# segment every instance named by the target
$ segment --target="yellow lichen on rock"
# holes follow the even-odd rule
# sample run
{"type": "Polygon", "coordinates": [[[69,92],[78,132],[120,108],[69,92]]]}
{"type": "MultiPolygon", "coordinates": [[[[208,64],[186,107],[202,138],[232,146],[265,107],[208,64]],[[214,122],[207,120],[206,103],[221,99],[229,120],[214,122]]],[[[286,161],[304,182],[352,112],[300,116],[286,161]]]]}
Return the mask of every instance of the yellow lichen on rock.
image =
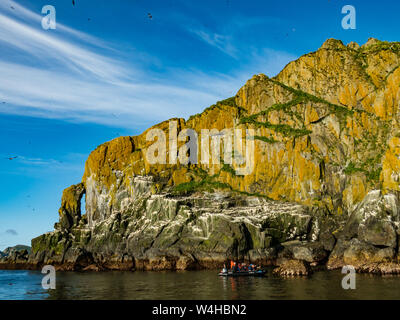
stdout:
{"type": "Polygon", "coordinates": [[[400,137],[393,137],[389,143],[389,147],[383,159],[383,168],[382,172],[383,186],[384,191],[400,191],[399,183],[400,181],[400,137]]]}

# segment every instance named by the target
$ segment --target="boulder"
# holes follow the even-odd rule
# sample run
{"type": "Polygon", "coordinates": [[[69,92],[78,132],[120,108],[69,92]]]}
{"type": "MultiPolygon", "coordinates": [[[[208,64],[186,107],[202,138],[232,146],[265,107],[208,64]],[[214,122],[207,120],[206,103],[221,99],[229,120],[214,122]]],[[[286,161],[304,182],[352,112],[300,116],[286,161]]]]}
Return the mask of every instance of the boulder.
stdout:
{"type": "Polygon", "coordinates": [[[305,261],[305,262],[318,264],[327,258],[327,253],[324,249],[323,244],[318,242],[311,242],[291,241],[293,242],[282,243],[283,250],[279,254],[279,258],[285,258],[305,261]]]}
{"type": "Polygon", "coordinates": [[[297,260],[285,260],[285,261],[281,263],[278,267],[273,270],[273,274],[286,277],[297,276],[306,276],[310,274],[311,270],[309,266],[306,262],[297,260]]]}
{"type": "MultiPolygon", "coordinates": [[[[397,251],[399,227],[398,229],[399,209],[397,196],[390,194],[382,195],[381,190],[374,190],[369,192],[360,204],[355,209],[351,214],[342,231],[338,232],[338,239],[334,248],[329,257],[327,267],[331,269],[339,268],[346,264],[351,264],[359,267],[379,263],[383,261],[389,261],[394,259],[397,251]]],[[[371,270],[380,270],[370,266],[366,269],[371,270]]]]}
{"type": "Polygon", "coordinates": [[[390,220],[384,220],[374,216],[370,216],[372,217],[367,218],[365,222],[361,224],[358,229],[358,238],[362,241],[369,243],[376,246],[383,246],[395,248],[397,245],[397,234],[393,224],[390,220]]]}

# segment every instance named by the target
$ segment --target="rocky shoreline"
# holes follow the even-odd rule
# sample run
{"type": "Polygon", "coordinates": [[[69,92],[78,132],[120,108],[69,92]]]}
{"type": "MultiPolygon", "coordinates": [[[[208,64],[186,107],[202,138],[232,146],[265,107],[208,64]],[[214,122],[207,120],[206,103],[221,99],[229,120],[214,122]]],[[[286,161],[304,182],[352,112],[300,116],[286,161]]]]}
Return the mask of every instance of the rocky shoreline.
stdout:
{"type": "MultiPolygon", "coordinates": [[[[137,215],[136,220],[126,214],[113,215],[100,226],[90,231],[80,223],[44,235],[32,241],[32,252],[14,250],[7,256],[0,259],[0,269],[22,269],[37,270],[47,264],[55,266],[56,270],[71,271],[95,271],[116,270],[127,271],[144,270],[148,271],[218,269],[230,259],[267,266],[275,266],[274,274],[285,276],[308,276],[314,268],[338,269],[346,265],[353,265],[357,272],[380,274],[400,274],[398,247],[400,228],[398,198],[393,195],[382,195],[379,190],[370,192],[347,219],[334,219],[328,214],[320,214],[311,208],[293,203],[283,203],[259,197],[251,197],[229,192],[199,193],[188,196],[160,195],[151,193],[152,179],[138,176],[137,180],[142,192],[140,199],[146,201],[146,207],[142,203],[132,211],[137,215]],[[59,246],[58,251],[45,249],[53,244],[59,246]],[[145,229],[151,238],[143,237],[145,229]],[[120,235],[115,241],[111,240],[116,234],[120,235]],[[97,245],[105,242],[107,247],[97,245]],[[100,238],[100,228],[103,232],[100,238]]],[[[61,216],[59,226],[65,217],[61,216]]]]}

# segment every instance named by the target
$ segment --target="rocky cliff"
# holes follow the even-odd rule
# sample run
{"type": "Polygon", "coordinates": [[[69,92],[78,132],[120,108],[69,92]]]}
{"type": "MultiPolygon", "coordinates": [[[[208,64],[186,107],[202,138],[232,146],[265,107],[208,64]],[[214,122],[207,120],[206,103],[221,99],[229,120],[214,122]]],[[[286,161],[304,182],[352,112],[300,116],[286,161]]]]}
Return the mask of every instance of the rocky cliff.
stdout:
{"type": "Polygon", "coordinates": [[[399,202],[400,148],[400,43],[390,43],[372,39],[362,46],[352,42],[346,46],[340,40],[328,39],[317,52],[307,54],[290,63],[273,79],[261,74],[247,81],[234,97],[219,102],[187,120],[173,119],[157,125],[138,136],[118,138],[99,146],[89,155],[81,182],[64,190],[55,230],[32,240],[32,251],[26,264],[29,268],[51,263],[66,270],[85,269],[151,270],[203,268],[216,267],[228,259],[238,259],[279,266],[282,274],[307,274],[312,266],[326,265],[330,268],[338,268],[345,264],[352,264],[360,271],[383,273],[398,272],[398,236],[400,232],[399,202]],[[164,132],[169,146],[165,156],[174,159],[176,152],[186,141],[181,141],[173,148],[172,137],[186,130],[216,129],[220,132],[227,128],[242,129],[244,138],[246,129],[253,129],[254,151],[251,156],[252,170],[246,175],[237,174],[242,164],[224,159],[218,164],[201,162],[186,164],[179,160],[168,164],[151,164],[146,156],[153,142],[148,139],[150,130],[158,129],[164,132]],[[81,216],[81,198],[86,196],[86,214],[81,216]],[[298,266],[298,270],[287,270],[286,266],[298,266]]]}

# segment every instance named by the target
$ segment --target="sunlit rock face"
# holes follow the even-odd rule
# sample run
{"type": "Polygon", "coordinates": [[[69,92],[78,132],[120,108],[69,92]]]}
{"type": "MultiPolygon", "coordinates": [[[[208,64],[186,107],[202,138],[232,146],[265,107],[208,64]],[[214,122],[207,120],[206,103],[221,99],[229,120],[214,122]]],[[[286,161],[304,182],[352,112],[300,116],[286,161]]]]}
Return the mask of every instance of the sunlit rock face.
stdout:
{"type": "MultiPolygon", "coordinates": [[[[386,193],[399,191],[400,155],[400,130],[399,122],[400,44],[382,42],[372,39],[360,48],[354,45],[345,46],[340,40],[328,39],[317,52],[305,55],[290,63],[274,79],[263,75],[256,75],[245,84],[233,98],[220,102],[188,120],[176,119],[178,132],[190,127],[201,133],[201,129],[248,128],[255,129],[255,167],[251,174],[244,176],[233,175],[227,170],[220,173],[217,180],[222,183],[226,183],[236,190],[265,195],[274,200],[293,201],[304,204],[328,208],[332,214],[350,213],[369,191],[379,189],[386,193]]],[[[145,156],[147,148],[151,143],[146,141],[147,131],[136,137],[121,137],[98,147],[90,156],[87,162],[83,181],[92,192],[87,197],[90,204],[88,214],[94,217],[105,213],[104,204],[109,201],[108,207],[121,201],[115,196],[123,184],[131,194],[132,176],[137,175],[153,175],[161,189],[200,178],[192,168],[180,165],[150,165],[145,156]]],[[[211,175],[218,173],[221,166],[211,165],[196,165],[211,175]]],[[[168,120],[154,127],[165,131],[168,139],[168,120]]]]}
{"type": "MultiPolygon", "coordinates": [[[[55,231],[33,240],[32,265],[52,261],[65,268],[178,269],[215,266],[230,258],[291,266],[303,266],[289,261],[296,260],[315,265],[328,263],[333,268],[363,254],[364,261],[396,262],[398,249],[398,205],[400,166],[400,43],[390,43],[372,39],[362,46],[352,42],[346,46],[340,40],[329,39],[315,52],[307,54],[290,63],[273,79],[261,74],[253,77],[231,98],[219,102],[187,120],[175,119],[161,123],[134,137],[121,137],[99,146],[89,155],[81,183],[64,192],[60,218],[55,231]],[[168,142],[185,129],[193,129],[199,133],[204,129],[222,130],[227,128],[244,129],[254,129],[254,167],[248,175],[236,175],[237,164],[196,164],[186,165],[178,163],[150,164],[146,155],[153,142],[145,138],[151,129],[161,129],[168,142]],[[80,216],[79,201],[86,193],[86,215],[80,216]],[[176,132],[171,132],[171,121],[175,123],[176,132]]],[[[288,274],[297,274],[296,270],[284,270],[288,274]]],[[[386,265],[379,270],[391,269],[386,265]]],[[[185,141],[178,141],[179,148],[185,141]]],[[[167,149],[167,159],[171,151],[167,149]]]]}

